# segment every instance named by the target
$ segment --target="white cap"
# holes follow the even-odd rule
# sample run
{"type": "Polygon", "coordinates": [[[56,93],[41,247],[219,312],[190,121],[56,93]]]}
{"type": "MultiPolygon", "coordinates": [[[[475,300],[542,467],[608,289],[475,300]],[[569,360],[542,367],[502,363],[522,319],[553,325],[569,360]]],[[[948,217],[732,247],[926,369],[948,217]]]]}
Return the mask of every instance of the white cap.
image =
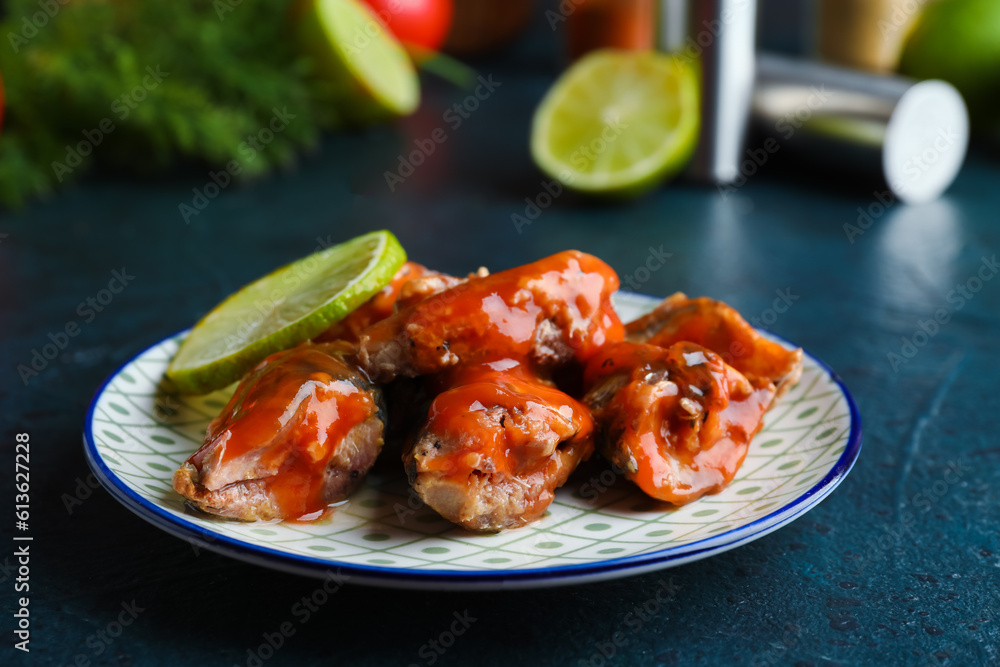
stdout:
{"type": "Polygon", "coordinates": [[[918,82],[906,91],[893,110],[886,128],[882,153],[884,176],[894,194],[902,201],[908,203],[921,203],[935,200],[950,186],[963,164],[969,141],[969,118],[964,100],[953,86],[939,79],[918,82]]]}

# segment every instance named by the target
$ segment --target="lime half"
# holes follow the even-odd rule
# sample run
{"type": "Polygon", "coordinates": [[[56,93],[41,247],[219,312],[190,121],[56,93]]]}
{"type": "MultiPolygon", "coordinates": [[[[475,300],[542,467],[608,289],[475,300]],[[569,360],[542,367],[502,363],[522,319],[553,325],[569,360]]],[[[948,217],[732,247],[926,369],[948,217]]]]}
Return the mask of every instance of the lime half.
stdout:
{"type": "Polygon", "coordinates": [[[699,126],[698,80],[695,66],[676,56],[653,52],[602,50],[590,54],[576,63],[560,78],[542,101],[534,116],[531,139],[531,149],[534,160],[543,171],[569,188],[588,193],[625,196],[638,194],[659,184],[685,166],[696,146],[699,126]]]}
{"type": "Polygon", "coordinates": [[[419,81],[414,65],[403,47],[371,9],[359,0],[307,0],[298,20],[302,49],[312,57],[319,75],[330,88],[339,111],[350,121],[365,122],[412,113],[419,103],[419,81]]]}
{"type": "Polygon", "coordinates": [[[322,250],[279,269],[246,286],[223,301],[194,326],[168,367],[167,374],[181,392],[188,393],[205,393],[224,387],[237,380],[268,355],[313,338],[344,317],[381,290],[405,261],[407,256],[395,236],[387,231],[377,231],[322,250]]]}

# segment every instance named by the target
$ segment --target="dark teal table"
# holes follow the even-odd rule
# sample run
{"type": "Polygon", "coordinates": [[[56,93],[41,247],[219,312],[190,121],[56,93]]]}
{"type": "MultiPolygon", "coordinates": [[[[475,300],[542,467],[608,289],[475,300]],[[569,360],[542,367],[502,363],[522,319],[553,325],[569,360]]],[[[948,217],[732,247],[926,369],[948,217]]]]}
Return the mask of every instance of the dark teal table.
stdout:
{"type": "Polygon", "coordinates": [[[775,665],[1000,664],[1000,400],[998,396],[1000,279],[989,279],[1000,243],[1000,161],[975,154],[945,200],[919,208],[888,207],[851,243],[844,229],[874,204],[874,187],[835,186],[799,176],[792,165],[770,164],[724,200],[714,189],[677,183],[633,204],[594,206],[563,193],[518,232],[512,219],[546,191],[526,149],[529,116],[557,69],[544,20],[538,39],[478,68],[500,84],[456,129],[443,114],[469,93],[433,84],[418,114],[395,125],[330,138],[295,171],[244,187],[228,187],[186,225],[178,209],[208,182],[207,169],[148,182],[101,176],[0,220],[0,318],[3,324],[3,499],[12,505],[13,434],[28,431],[32,441],[31,655],[12,650],[12,517],[4,518],[0,578],[4,601],[2,664],[242,665],[317,584],[202,551],[160,532],[88,484],[80,434],[88,401],[103,378],[142,348],[188,325],[225,295],[276,266],[313,251],[319,244],[383,227],[395,231],[415,260],[449,272],[504,268],[570,247],[599,254],[643,292],[662,295],[678,290],[721,298],[831,364],[855,395],[864,420],[864,450],[857,466],[836,493],[800,520],[750,545],[677,569],[600,584],[523,592],[470,594],[396,591],[346,586],[302,624],[266,664],[359,665],[598,665],[613,651],[609,664],[712,664],[775,665]],[[384,174],[440,126],[448,138],[392,192],[384,174]],[[81,330],[27,386],[15,370],[73,321],[81,330]],[[117,271],[135,277],[98,312],[86,299],[97,299],[117,271]],[[646,616],[629,615],[662,584],[674,591],[672,600],[646,616]],[[475,618],[439,660],[430,642],[446,643],[456,615],[475,618]],[[652,249],[672,255],[656,273],[641,271],[652,249]],[[769,310],[782,293],[792,302],[784,313],[769,310]]]}

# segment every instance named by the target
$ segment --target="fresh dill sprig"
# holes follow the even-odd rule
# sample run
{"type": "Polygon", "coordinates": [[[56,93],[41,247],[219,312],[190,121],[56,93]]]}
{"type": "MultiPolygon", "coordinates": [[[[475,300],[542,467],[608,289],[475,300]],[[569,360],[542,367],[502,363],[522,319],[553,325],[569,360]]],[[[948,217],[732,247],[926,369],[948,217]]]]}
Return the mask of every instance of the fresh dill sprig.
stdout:
{"type": "Polygon", "coordinates": [[[288,14],[293,0],[75,0],[50,3],[53,15],[41,21],[39,0],[11,0],[0,33],[0,66],[7,104],[0,139],[0,201],[10,206],[49,192],[86,172],[93,164],[106,164],[140,173],[160,169],[179,160],[199,161],[215,166],[240,161],[240,177],[255,176],[292,161],[301,149],[315,143],[321,128],[337,125],[336,111],[309,75],[309,64],[298,52],[288,14]],[[285,124],[250,161],[239,148],[269,125],[277,112],[295,116],[285,124]]]}

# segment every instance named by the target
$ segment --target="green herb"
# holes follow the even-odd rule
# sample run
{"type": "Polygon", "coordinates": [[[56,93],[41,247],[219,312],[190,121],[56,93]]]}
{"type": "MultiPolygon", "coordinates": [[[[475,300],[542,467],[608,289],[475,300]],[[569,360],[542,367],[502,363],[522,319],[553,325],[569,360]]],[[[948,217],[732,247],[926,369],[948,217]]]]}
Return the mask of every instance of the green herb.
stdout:
{"type": "Polygon", "coordinates": [[[217,167],[237,161],[241,179],[290,163],[302,148],[315,143],[320,128],[337,125],[333,91],[323,89],[309,77],[309,64],[298,55],[289,17],[291,0],[75,0],[47,3],[54,15],[46,20],[38,0],[13,0],[7,4],[7,18],[0,26],[0,64],[7,106],[0,138],[0,201],[13,206],[77,178],[96,163],[146,173],[185,159],[217,167]],[[277,132],[269,128],[277,113],[286,119],[277,132]],[[269,141],[257,143],[258,149],[248,149],[248,139],[264,136],[269,141]]]}

